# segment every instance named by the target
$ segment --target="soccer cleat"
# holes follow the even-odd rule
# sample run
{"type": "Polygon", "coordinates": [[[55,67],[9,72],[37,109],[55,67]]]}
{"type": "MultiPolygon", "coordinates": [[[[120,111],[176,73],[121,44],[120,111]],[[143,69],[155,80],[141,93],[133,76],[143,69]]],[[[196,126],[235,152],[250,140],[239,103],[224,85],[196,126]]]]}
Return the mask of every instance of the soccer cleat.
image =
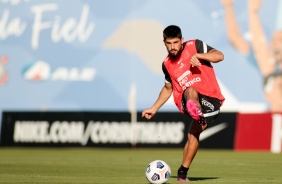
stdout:
{"type": "Polygon", "coordinates": [[[189,100],[186,105],[187,110],[190,116],[197,121],[199,121],[197,122],[201,125],[205,125],[206,123],[205,119],[200,109],[197,105],[193,100],[189,100]]]}
{"type": "Polygon", "coordinates": [[[187,178],[187,173],[189,169],[190,168],[186,168],[181,165],[181,166],[178,170],[177,174],[178,178],[177,181],[182,182],[186,182],[190,180],[187,178]]]}
{"type": "Polygon", "coordinates": [[[189,179],[187,178],[184,179],[180,177],[179,176],[177,180],[179,181],[177,182],[189,182],[189,179]]]}
{"type": "Polygon", "coordinates": [[[198,121],[200,119],[199,115],[200,111],[199,113],[199,108],[195,102],[191,100],[189,100],[186,105],[187,110],[190,116],[194,119],[198,121]]]}

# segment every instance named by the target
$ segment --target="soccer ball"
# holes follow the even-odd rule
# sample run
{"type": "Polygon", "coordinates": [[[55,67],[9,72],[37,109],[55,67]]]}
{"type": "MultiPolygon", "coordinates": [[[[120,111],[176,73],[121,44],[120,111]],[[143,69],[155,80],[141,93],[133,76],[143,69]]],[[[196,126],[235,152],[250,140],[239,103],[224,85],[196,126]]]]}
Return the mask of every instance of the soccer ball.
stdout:
{"type": "Polygon", "coordinates": [[[171,170],[168,164],[165,162],[161,160],[155,160],[148,164],[148,165],[145,172],[146,177],[150,183],[155,184],[160,184],[164,183],[168,181],[171,175],[171,170]]]}

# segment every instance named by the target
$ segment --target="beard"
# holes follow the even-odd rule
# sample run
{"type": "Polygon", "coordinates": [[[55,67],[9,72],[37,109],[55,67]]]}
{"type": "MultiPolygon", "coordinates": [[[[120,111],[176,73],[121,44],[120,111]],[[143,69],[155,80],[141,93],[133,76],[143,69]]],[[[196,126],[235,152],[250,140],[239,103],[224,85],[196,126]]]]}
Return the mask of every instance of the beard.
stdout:
{"type": "Polygon", "coordinates": [[[173,50],[168,51],[170,56],[174,58],[178,57],[179,55],[179,51],[175,49],[171,49],[173,50]]]}
{"type": "Polygon", "coordinates": [[[170,57],[176,59],[174,58],[178,58],[181,54],[184,47],[183,48],[183,44],[179,49],[174,49],[176,48],[169,50],[167,49],[168,52],[170,57]]]}

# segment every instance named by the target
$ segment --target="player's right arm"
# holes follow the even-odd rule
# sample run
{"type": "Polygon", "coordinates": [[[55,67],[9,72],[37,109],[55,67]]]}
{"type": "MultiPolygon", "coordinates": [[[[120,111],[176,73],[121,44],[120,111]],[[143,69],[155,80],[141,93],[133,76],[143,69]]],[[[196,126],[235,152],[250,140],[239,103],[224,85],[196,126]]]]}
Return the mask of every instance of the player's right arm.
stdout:
{"type": "Polygon", "coordinates": [[[156,113],[160,108],[170,97],[172,93],[172,84],[168,82],[165,82],[165,84],[162,89],[160,93],[158,98],[151,108],[149,108],[143,111],[142,113],[142,117],[145,117],[147,119],[151,119],[156,113]]]}

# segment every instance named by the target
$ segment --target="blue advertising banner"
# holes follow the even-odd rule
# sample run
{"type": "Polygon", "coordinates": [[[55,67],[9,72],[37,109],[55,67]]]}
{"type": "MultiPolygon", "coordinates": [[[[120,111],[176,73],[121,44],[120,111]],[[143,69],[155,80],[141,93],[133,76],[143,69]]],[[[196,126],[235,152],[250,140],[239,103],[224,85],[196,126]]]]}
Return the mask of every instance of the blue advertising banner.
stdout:
{"type": "MultiPolygon", "coordinates": [[[[263,0],[260,5],[254,1],[238,1],[214,0],[209,1],[177,0],[173,1],[165,0],[105,0],[101,1],[75,0],[0,0],[0,111],[10,110],[29,111],[117,111],[132,112],[141,111],[151,106],[155,101],[164,83],[164,76],[162,72],[161,65],[167,54],[166,48],[163,43],[162,32],[165,27],[172,24],[180,26],[185,40],[194,39],[199,39],[224,53],[226,60],[214,65],[221,88],[226,100],[222,108],[225,112],[236,111],[260,112],[269,110],[273,102],[282,102],[281,93],[273,92],[278,85],[273,83],[273,77],[279,76],[270,72],[275,69],[261,65],[260,61],[271,61],[270,57],[261,59],[253,45],[254,37],[257,33],[252,31],[253,25],[250,16],[252,8],[258,11],[258,15],[262,28],[261,36],[270,45],[273,34],[281,28],[281,0],[263,0]],[[242,41],[239,45],[246,47],[240,48],[236,47],[238,39],[242,41]],[[271,68],[267,71],[261,70],[261,68],[271,68]]],[[[161,111],[177,111],[172,98],[161,109],[161,111]]],[[[274,109],[282,108],[279,104],[274,104],[274,109]]],[[[280,51],[280,47],[276,47],[276,51],[280,51]]]]}

